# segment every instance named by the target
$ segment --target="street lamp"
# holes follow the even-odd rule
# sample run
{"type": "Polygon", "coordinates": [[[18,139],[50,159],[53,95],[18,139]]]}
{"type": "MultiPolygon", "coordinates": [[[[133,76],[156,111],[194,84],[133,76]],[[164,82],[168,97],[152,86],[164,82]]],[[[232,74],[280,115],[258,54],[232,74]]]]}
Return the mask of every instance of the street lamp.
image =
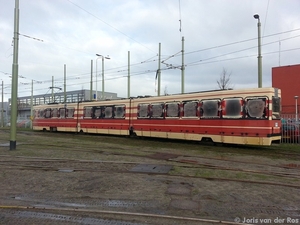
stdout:
{"type": "Polygon", "coordinates": [[[258,28],[258,87],[261,88],[262,86],[262,64],[261,47],[261,26],[260,19],[258,14],[256,14],[255,13],[254,18],[258,20],[257,26],[258,28]]]}
{"type": "Polygon", "coordinates": [[[108,56],[104,57],[103,55],[97,54],[95,55],[99,57],[97,58],[96,61],[96,101],[97,99],[97,91],[98,93],[97,84],[97,75],[98,77],[97,70],[97,59],[99,59],[100,56],[102,59],[102,99],[104,96],[104,59],[110,59],[110,57],[108,56]]]}
{"type": "Polygon", "coordinates": [[[96,80],[95,78],[96,82],[96,87],[95,100],[97,100],[97,95],[98,91],[97,84],[98,83],[97,79],[98,75],[97,68],[97,60],[98,60],[100,55],[98,54],[95,55],[99,57],[96,59],[96,80]]]}
{"type": "Polygon", "coordinates": [[[299,96],[294,96],[295,100],[295,115],[296,113],[295,118],[296,122],[298,122],[298,105],[297,101],[299,96]]]}

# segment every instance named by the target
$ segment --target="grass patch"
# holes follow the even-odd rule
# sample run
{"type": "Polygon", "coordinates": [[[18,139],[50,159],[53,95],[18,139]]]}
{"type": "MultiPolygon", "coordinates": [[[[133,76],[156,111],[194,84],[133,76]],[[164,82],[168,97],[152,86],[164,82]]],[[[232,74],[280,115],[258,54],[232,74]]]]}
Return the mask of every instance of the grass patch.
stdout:
{"type": "MultiPolygon", "coordinates": [[[[22,144],[17,146],[17,150],[23,150],[30,149],[35,150],[58,149],[67,151],[78,150],[101,152],[104,147],[106,152],[134,154],[142,156],[157,152],[157,151],[176,154],[183,154],[182,149],[186,149],[184,154],[192,156],[213,156],[221,159],[226,158],[230,158],[233,156],[250,156],[267,157],[273,159],[287,159],[294,160],[300,157],[300,149],[298,144],[282,144],[274,146],[249,146],[227,145],[217,145],[219,146],[199,144],[199,142],[151,138],[131,138],[123,136],[99,135],[93,135],[89,134],[82,135],[74,133],[54,132],[47,132],[35,131],[28,129],[17,129],[17,144],[20,143],[22,144]]],[[[0,128],[0,143],[9,143],[10,130],[7,128],[0,128]]]]}

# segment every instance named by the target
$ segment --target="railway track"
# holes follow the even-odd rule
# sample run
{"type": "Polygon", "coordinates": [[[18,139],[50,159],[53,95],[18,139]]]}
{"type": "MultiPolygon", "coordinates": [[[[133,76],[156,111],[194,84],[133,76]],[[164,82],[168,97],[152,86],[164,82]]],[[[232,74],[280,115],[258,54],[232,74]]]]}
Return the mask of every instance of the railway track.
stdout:
{"type": "Polygon", "coordinates": [[[235,219],[251,218],[258,214],[268,218],[298,218],[300,211],[297,202],[299,201],[300,177],[296,151],[281,152],[277,149],[274,153],[269,149],[261,149],[262,157],[259,152],[248,147],[244,150],[239,147],[204,146],[193,143],[132,139],[121,137],[96,136],[67,134],[63,138],[60,134],[52,133],[42,134],[34,132],[25,132],[20,135],[20,145],[17,151],[7,151],[6,147],[0,147],[0,174],[2,194],[0,194],[0,224],[16,225],[21,219],[28,222],[23,224],[42,224],[46,221],[61,225],[78,224],[106,224],[110,225],[179,224],[236,224],[235,219]],[[2,218],[6,218],[5,222],[1,223],[2,218]]]}
{"type": "Polygon", "coordinates": [[[198,224],[200,223],[204,225],[218,224],[239,225],[251,225],[248,223],[243,223],[231,221],[219,220],[208,219],[192,217],[182,216],[163,215],[146,213],[137,213],[121,211],[98,210],[94,209],[86,209],[70,208],[66,207],[62,208],[55,207],[42,207],[20,206],[6,206],[0,205],[0,214],[8,217],[35,218],[42,218],[59,222],[77,222],[81,224],[98,225],[137,225],[156,224],[149,221],[154,220],[160,219],[160,224],[172,224],[175,222],[177,224],[198,224]],[[101,219],[90,217],[85,217],[79,215],[82,213],[88,213],[93,215],[91,216],[95,216],[95,214],[114,216],[130,217],[131,221],[133,217],[147,222],[137,222],[121,221],[114,219],[101,219]],[[63,215],[64,212],[72,213],[76,213],[77,216],[63,215]]]}
{"type": "MultiPolygon", "coordinates": [[[[248,162],[233,160],[219,159],[208,157],[202,157],[197,159],[213,160],[213,162],[207,162],[203,163],[198,161],[195,157],[191,161],[191,157],[184,156],[180,156],[176,158],[167,159],[163,159],[164,163],[161,163],[162,160],[157,159],[159,163],[151,161],[150,162],[140,161],[116,161],[94,160],[69,159],[59,158],[47,158],[25,157],[11,157],[7,155],[0,155],[1,159],[6,158],[6,160],[0,160],[0,168],[4,169],[25,170],[38,170],[47,171],[70,172],[83,172],[97,173],[101,172],[118,173],[146,173],[154,175],[160,175],[195,179],[199,178],[224,181],[228,181],[263,184],[300,188],[300,179],[299,168],[290,168],[288,169],[283,166],[265,165],[254,163],[256,165],[260,165],[260,170],[238,168],[236,164],[247,164],[248,162]],[[201,169],[222,171],[237,172],[253,175],[253,174],[274,177],[286,178],[285,182],[273,182],[258,180],[241,179],[211,176],[205,176],[189,174],[175,174],[169,171],[161,173],[156,170],[151,170],[151,167],[156,167],[160,165],[166,165],[174,167],[178,169],[201,169]],[[232,161],[236,163],[235,167],[226,165],[217,165],[215,161],[220,164],[220,161],[233,163],[232,161]],[[143,166],[148,166],[150,169],[145,170],[131,169],[138,165],[143,166]]],[[[154,155],[146,156],[147,159],[159,158],[157,153],[154,155]]],[[[128,156],[128,154],[118,154],[116,155],[128,156]]],[[[139,158],[145,158],[145,156],[136,156],[139,158]]]]}

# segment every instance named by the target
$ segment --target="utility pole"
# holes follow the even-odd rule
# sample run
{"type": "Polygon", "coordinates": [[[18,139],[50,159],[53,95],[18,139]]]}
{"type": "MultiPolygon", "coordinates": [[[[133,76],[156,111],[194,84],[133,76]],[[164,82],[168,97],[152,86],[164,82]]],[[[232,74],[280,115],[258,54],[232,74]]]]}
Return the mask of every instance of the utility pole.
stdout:
{"type": "Polygon", "coordinates": [[[66,103],[66,64],[64,64],[64,103],[66,103]]]}
{"type": "Polygon", "coordinates": [[[33,81],[32,79],[31,90],[31,106],[30,104],[31,108],[30,118],[31,120],[31,130],[33,127],[33,117],[34,119],[33,114],[33,81]]]}
{"type": "Polygon", "coordinates": [[[159,48],[158,63],[158,72],[157,70],[158,76],[157,74],[158,80],[158,96],[160,96],[161,86],[161,43],[159,43],[159,48]]]}
{"type": "Polygon", "coordinates": [[[3,128],[4,126],[4,92],[3,91],[4,87],[3,80],[2,81],[2,97],[1,112],[1,122],[3,128]]]}
{"type": "Polygon", "coordinates": [[[256,14],[255,13],[254,18],[258,20],[257,26],[258,28],[258,58],[257,56],[258,60],[258,88],[261,88],[262,86],[262,63],[261,46],[261,25],[260,18],[258,14],[256,14]]]}
{"type": "Polygon", "coordinates": [[[104,58],[102,55],[102,100],[105,100],[104,95],[104,58]]]}
{"type": "Polygon", "coordinates": [[[98,93],[97,84],[97,74],[98,76],[97,71],[97,59],[99,59],[100,56],[102,60],[102,97],[101,97],[104,101],[104,59],[110,59],[110,57],[109,56],[105,57],[103,55],[97,54],[95,55],[99,57],[96,59],[96,100],[98,100],[97,93],[98,93]]]}
{"type": "Polygon", "coordinates": [[[13,56],[12,75],[12,79],[11,100],[11,116],[10,137],[10,150],[15,150],[16,148],[16,135],[17,115],[17,105],[18,85],[18,56],[19,36],[19,0],[15,0],[14,22],[14,28],[13,49],[13,56]]]}
{"type": "Polygon", "coordinates": [[[128,51],[128,90],[127,97],[130,98],[130,51],[128,51]]]}
{"type": "Polygon", "coordinates": [[[51,89],[52,89],[51,97],[52,99],[51,100],[53,104],[54,100],[54,76],[52,76],[52,85],[51,89]]]}
{"type": "Polygon", "coordinates": [[[93,60],[91,60],[91,73],[90,88],[90,102],[93,98],[93,60]]]}
{"type": "Polygon", "coordinates": [[[181,92],[183,95],[184,91],[184,77],[185,73],[184,58],[184,37],[182,37],[182,59],[181,74],[181,92]]]}

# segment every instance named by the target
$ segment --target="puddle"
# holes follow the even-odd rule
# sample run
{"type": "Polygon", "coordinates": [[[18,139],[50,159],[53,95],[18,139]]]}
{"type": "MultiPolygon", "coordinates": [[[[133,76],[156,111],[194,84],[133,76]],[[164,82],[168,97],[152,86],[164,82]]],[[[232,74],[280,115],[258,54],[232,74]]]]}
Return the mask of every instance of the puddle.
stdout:
{"type": "Polygon", "coordinates": [[[3,143],[5,144],[0,144],[0,147],[9,147],[11,145],[8,143],[3,143]]]}
{"type": "Polygon", "coordinates": [[[72,169],[58,169],[58,172],[66,172],[67,173],[74,172],[74,170],[72,169]]]}
{"type": "MultiPolygon", "coordinates": [[[[1,145],[0,143],[0,147],[10,147],[10,143],[2,143],[1,145]]],[[[16,143],[16,145],[20,145],[22,143],[16,143]]]]}
{"type": "Polygon", "coordinates": [[[153,201],[142,201],[120,200],[111,199],[107,200],[94,200],[90,201],[66,202],[57,201],[44,199],[37,199],[26,197],[19,196],[15,196],[14,199],[23,201],[32,202],[31,206],[37,207],[41,207],[45,208],[50,207],[64,207],[85,208],[105,207],[118,208],[133,208],[137,207],[150,208],[154,208],[158,206],[158,204],[153,201]]]}
{"type": "Polygon", "coordinates": [[[167,194],[176,195],[186,195],[186,196],[190,195],[191,191],[191,189],[183,186],[175,185],[173,185],[167,189],[167,194]]]}
{"type": "Polygon", "coordinates": [[[150,154],[149,158],[157,159],[166,160],[173,159],[178,157],[181,155],[169,153],[156,153],[151,155],[150,154]]]}
{"type": "Polygon", "coordinates": [[[177,199],[173,199],[172,201],[171,199],[170,205],[171,207],[179,209],[188,210],[199,210],[200,206],[199,206],[198,202],[197,202],[190,200],[177,199]]]}

